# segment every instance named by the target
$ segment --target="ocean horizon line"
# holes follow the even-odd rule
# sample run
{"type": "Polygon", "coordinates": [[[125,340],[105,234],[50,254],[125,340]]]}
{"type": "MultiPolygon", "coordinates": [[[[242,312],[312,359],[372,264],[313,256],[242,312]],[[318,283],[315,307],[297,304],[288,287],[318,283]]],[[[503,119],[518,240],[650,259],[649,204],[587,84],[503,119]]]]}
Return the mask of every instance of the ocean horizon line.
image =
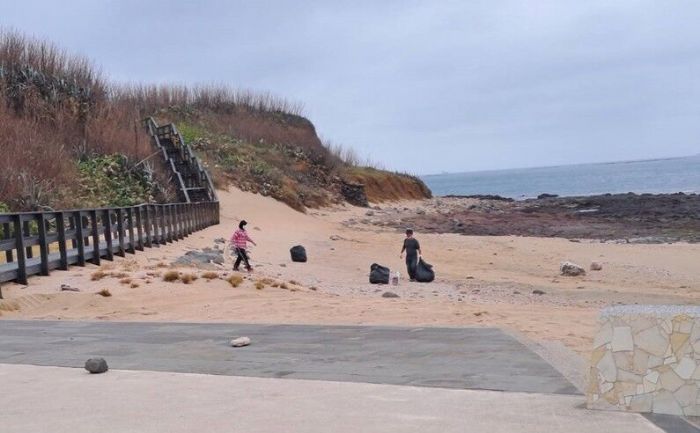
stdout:
{"type": "Polygon", "coordinates": [[[555,168],[600,165],[606,165],[627,164],[678,160],[685,159],[700,158],[700,153],[691,155],[679,156],[662,157],[642,159],[637,159],[610,161],[598,162],[585,162],[569,164],[564,164],[537,166],[528,166],[505,168],[478,170],[455,172],[443,172],[418,175],[419,178],[436,177],[448,175],[478,174],[498,172],[524,170],[531,170],[555,168]]]}

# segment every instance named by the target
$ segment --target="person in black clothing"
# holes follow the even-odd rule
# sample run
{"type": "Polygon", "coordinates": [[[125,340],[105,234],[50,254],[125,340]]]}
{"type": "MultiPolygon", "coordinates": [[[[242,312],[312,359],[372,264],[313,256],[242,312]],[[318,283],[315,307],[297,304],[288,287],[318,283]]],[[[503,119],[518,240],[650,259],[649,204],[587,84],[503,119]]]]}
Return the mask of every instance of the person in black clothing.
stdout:
{"type": "Polygon", "coordinates": [[[407,269],[410,281],[415,281],[416,268],[418,260],[421,255],[420,245],[417,239],[413,238],[413,229],[406,229],[406,239],[404,240],[403,247],[401,251],[400,258],[403,258],[405,251],[407,269]]]}

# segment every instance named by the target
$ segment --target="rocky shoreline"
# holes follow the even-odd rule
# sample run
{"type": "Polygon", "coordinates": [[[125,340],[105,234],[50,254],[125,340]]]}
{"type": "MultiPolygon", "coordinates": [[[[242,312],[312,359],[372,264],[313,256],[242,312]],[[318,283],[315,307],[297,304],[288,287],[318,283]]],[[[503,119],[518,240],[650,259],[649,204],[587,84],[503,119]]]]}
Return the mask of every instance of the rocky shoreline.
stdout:
{"type": "Polygon", "coordinates": [[[394,227],[398,229],[409,227],[424,233],[458,233],[466,235],[493,236],[513,235],[539,237],[562,237],[575,241],[579,239],[591,239],[624,243],[637,243],[700,242],[700,195],[679,193],[669,194],[640,194],[628,193],[578,197],[560,197],[544,194],[539,198],[517,201],[496,196],[442,197],[424,201],[414,207],[378,207],[368,212],[366,220],[350,222],[394,227]]]}

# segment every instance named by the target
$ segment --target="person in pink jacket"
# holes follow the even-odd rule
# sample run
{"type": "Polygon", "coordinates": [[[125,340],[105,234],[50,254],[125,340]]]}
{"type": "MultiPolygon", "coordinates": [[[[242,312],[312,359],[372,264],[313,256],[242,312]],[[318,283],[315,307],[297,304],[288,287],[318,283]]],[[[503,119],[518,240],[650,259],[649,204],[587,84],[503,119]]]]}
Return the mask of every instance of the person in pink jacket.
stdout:
{"type": "Polygon", "coordinates": [[[237,256],[233,269],[234,271],[238,271],[241,262],[243,262],[248,272],[252,272],[252,269],[247,251],[247,242],[257,245],[249,236],[245,228],[247,222],[243,219],[239,224],[239,229],[235,231],[230,240],[230,241],[233,246],[237,256]]]}

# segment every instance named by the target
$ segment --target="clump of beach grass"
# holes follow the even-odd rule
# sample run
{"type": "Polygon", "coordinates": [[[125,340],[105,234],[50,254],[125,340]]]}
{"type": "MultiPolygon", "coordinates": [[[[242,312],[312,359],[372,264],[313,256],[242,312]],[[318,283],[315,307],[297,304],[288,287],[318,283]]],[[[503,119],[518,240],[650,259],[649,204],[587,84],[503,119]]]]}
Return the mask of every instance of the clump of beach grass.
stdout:
{"type": "Polygon", "coordinates": [[[181,281],[185,284],[189,284],[193,282],[198,279],[198,276],[194,274],[189,273],[187,274],[183,274],[180,278],[181,281]]]}
{"type": "Polygon", "coordinates": [[[98,292],[95,294],[99,295],[103,297],[110,297],[112,296],[111,292],[107,289],[103,289],[98,292]]]}
{"type": "Polygon", "coordinates": [[[180,274],[178,271],[172,270],[163,274],[163,281],[168,282],[174,282],[180,279],[180,274]]]}
{"type": "Polygon", "coordinates": [[[91,278],[92,281],[98,281],[104,278],[108,275],[107,273],[100,269],[92,273],[91,278]]]}
{"type": "Polygon", "coordinates": [[[205,271],[202,275],[202,278],[209,280],[217,279],[219,276],[220,275],[216,272],[210,271],[206,272],[205,271]]]}
{"type": "Polygon", "coordinates": [[[237,275],[231,275],[227,280],[231,286],[235,288],[239,286],[243,282],[243,278],[241,276],[237,275]]]}

